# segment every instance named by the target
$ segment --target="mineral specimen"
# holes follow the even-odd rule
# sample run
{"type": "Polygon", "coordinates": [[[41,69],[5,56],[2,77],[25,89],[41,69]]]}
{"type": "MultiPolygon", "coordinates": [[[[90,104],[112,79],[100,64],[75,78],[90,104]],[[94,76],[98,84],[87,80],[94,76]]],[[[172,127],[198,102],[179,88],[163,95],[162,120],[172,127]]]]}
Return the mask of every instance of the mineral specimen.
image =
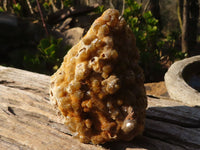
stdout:
{"type": "Polygon", "coordinates": [[[137,135],[142,133],[144,125],[145,112],[147,105],[146,95],[143,82],[143,73],[141,69],[138,65],[138,60],[139,56],[134,36],[130,29],[128,28],[124,19],[119,16],[119,12],[114,9],[109,9],[104,12],[102,16],[95,20],[91,27],[85,36],[81,39],[79,43],[72,47],[65,57],[61,66],[51,78],[50,97],[51,101],[64,117],[66,126],[72,131],[74,136],[80,139],[81,142],[88,143],[99,144],[114,140],[124,140],[128,141],[132,139],[137,135]]]}

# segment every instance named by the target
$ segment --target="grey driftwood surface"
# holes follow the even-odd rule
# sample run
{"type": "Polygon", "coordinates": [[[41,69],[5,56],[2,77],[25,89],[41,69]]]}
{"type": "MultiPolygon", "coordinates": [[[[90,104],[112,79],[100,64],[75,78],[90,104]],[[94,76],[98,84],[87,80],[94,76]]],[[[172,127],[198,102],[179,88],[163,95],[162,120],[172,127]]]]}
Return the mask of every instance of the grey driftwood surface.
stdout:
{"type": "Polygon", "coordinates": [[[187,149],[189,150],[200,149],[200,107],[196,106],[191,106],[182,102],[161,98],[154,98],[148,97],[148,106],[147,110],[145,130],[143,135],[129,142],[118,141],[104,144],[105,145],[98,145],[84,144],[73,138],[70,133],[57,116],[55,111],[49,102],[49,96],[48,92],[49,86],[49,81],[50,77],[45,75],[30,72],[18,69],[0,66],[0,150],[30,150],[34,149],[41,150],[103,150],[107,149],[114,150],[141,150],[145,149],[154,150],[182,150],[187,149]]]}

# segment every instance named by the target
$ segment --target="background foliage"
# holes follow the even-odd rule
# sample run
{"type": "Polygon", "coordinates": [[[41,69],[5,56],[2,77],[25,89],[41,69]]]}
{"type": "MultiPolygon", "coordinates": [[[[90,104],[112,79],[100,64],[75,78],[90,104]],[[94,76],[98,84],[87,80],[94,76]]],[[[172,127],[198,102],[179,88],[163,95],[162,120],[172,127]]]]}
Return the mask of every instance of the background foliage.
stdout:
{"type": "Polygon", "coordinates": [[[144,12],[142,8],[142,5],[133,0],[126,0],[125,2],[126,7],[124,11],[124,17],[132,30],[136,37],[136,44],[140,52],[140,64],[144,70],[146,80],[151,81],[161,80],[159,77],[158,73],[164,75],[165,72],[167,68],[165,67],[163,63],[167,63],[169,60],[172,62],[178,59],[182,59],[187,55],[183,53],[176,47],[175,43],[178,39],[180,35],[174,32],[170,33],[167,35],[162,34],[160,27],[159,29],[158,21],[159,20],[155,19],[150,11],[144,12]]]}
{"type": "MultiPolygon", "coordinates": [[[[23,29],[19,31],[22,40],[14,39],[14,45],[18,45],[22,46],[18,48],[15,46],[13,51],[13,46],[9,46],[9,42],[1,39],[0,41],[2,54],[0,61],[1,65],[11,66],[42,73],[51,74],[57,69],[62,61],[63,57],[70,48],[71,46],[63,45],[62,38],[55,37],[52,32],[56,26],[46,23],[49,21],[50,15],[55,14],[61,10],[68,9],[77,5],[81,6],[83,5],[87,5],[85,0],[80,1],[68,0],[25,0],[27,1],[20,0],[4,0],[0,2],[0,13],[13,14],[25,20],[28,20],[40,25],[43,31],[38,30],[34,28],[34,31],[38,31],[43,34],[38,39],[34,39],[35,35],[31,35],[29,30],[23,29]],[[29,48],[27,43],[28,39],[32,42],[29,43],[29,48]],[[26,33],[28,34],[21,34],[22,31],[26,33]],[[3,4],[6,1],[7,5],[3,4]]],[[[181,34],[181,29],[175,28],[171,30],[168,29],[163,31],[164,26],[160,25],[160,20],[156,19],[150,11],[145,11],[144,5],[140,4],[135,0],[125,0],[123,15],[129,26],[132,30],[136,37],[136,43],[140,53],[140,64],[144,70],[145,76],[147,82],[164,80],[163,79],[164,74],[173,61],[187,57],[187,53],[182,53],[180,44],[181,34]]],[[[100,15],[107,8],[108,2],[100,6],[92,13],[100,15]]],[[[119,1],[114,1],[118,7],[122,8],[121,3],[116,3],[119,1]]],[[[165,18],[164,22],[166,22],[165,18]]]]}

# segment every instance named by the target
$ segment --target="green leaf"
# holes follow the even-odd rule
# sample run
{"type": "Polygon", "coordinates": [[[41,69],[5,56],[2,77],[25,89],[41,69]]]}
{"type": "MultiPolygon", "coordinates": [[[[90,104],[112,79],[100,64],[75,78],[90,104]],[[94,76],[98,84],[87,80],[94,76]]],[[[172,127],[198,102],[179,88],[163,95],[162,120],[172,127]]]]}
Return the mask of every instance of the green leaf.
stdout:
{"type": "Polygon", "coordinates": [[[49,39],[42,39],[39,44],[38,47],[41,51],[42,53],[45,49],[46,48],[50,46],[50,44],[49,39]]]}
{"type": "Polygon", "coordinates": [[[72,0],[64,0],[63,4],[64,2],[64,7],[67,8],[71,7],[72,3],[72,0]]]}
{"type": "Polygon", "coordinates": [[[0,7],[0,12],[4,12],[4,9],[0,7]]]}
{"type": "Polygon", "coordinates": [[[96,12],[100,14],[102,14],[105,10],[105,9],[104,5],[101,5],[97,7],[96,12]]]}
{"type": "Polygon", "coordinates": [[[63,40],[63,38],[58,38],[57,41],[57,45],[60,45],[63,40]]]}
{"type": "Polygon", "coordinates": [[[21,5],[18,3],[14,4],[13,3],[13,7],[15,14],[19,15],[21,11],[21,5]]]}
{"type": "Polygon", "coordinates": [[[47,12],[49,9],[49,3],[48,2],[44,2],[43,5],[44,8],[47,12]]]}
{"type": "Polygon", "coordinates": [[[55,44],[51,44],[48,48],[44,49],[46,50],[44,51],[47,56],[49,56],[53,53],[51,52],[56,50],[55,49],[56,45],[55,44]]]}

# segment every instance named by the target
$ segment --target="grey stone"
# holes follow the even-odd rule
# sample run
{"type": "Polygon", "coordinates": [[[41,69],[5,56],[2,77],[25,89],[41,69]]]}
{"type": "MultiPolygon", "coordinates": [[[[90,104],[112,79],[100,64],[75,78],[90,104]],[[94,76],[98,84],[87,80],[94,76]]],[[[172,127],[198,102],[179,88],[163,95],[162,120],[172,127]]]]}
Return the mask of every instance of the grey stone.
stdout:
{"type": "Polygon", "coordinates": [[[82,37],[84,32],[84,29],[79,27],[77,27],[69,29],[63,33],[65,37],[66,41],[65,39],[67,45],[73,46],[74,45],[78,43],[82,37]]]}
{"type": "MultiPolygon", "coordinates": [[[[191,105],[196,105],[200,106],[200,92],[192,86],[189,80],[188,79],[193,77],[194,74],[199,74],[200,72],[200,55],[196,56],[184,59],[180,61],[175,62],[169,69],[165,75],[165,81],[166,87],[171,98],[177,100],[178,100],[191,105]]],[[[198,78],[200,78],[199,75],[198,78]]]]}
{"type": "Polygon", "coordinates": [[[3,24],[11,26],[17,27],[18,23],[17,17],[13,15],[5,14],[0,14],[0,25],[3,24]]]}
{"type": "Polygon", "coordinates": [[[60,25],[59,29],[60,31],[64,31],[65,29],[65,28],[69,27],[70,22],[71,24],[72,18],[68,18],[60,25]]]}

